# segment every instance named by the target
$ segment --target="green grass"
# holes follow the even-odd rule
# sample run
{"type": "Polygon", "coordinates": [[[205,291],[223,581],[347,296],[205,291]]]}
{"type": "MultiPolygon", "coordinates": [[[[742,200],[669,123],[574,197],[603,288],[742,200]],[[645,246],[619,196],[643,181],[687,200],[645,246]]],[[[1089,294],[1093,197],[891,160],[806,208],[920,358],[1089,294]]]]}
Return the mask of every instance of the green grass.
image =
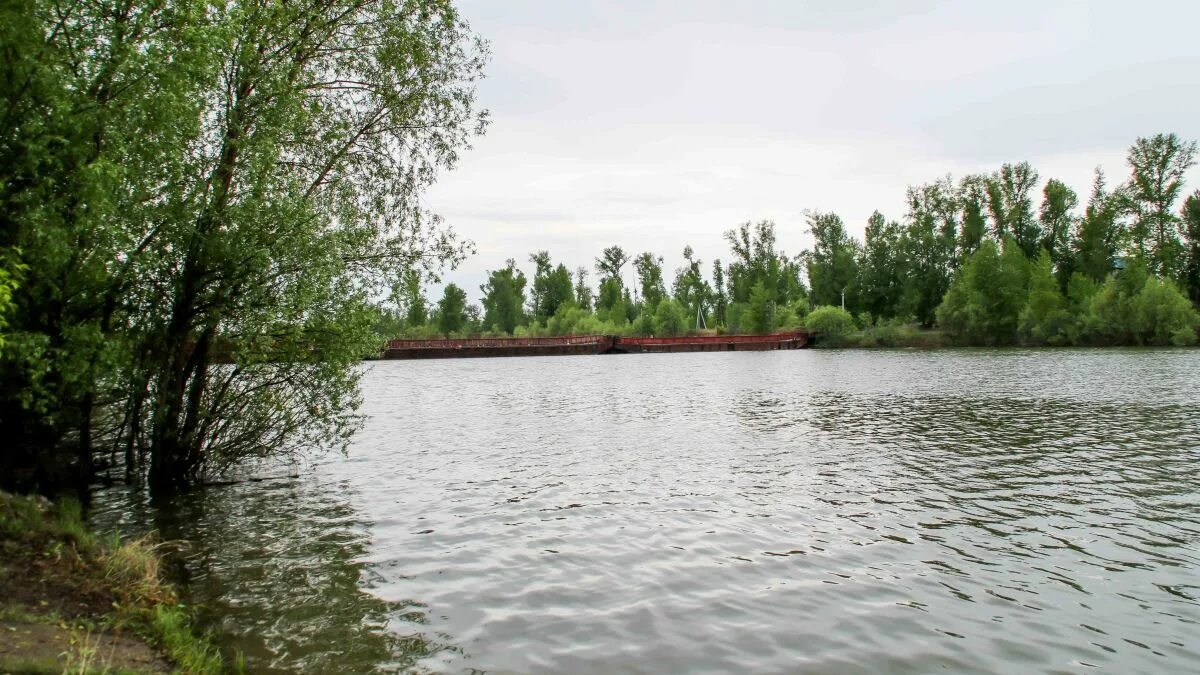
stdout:
{"type": "MultiPolygon", "coordinates": [[[[151,625],[156,644],[160,646],[172,661],[185,672],[194,673],[219,673],[224,671],[223,659],[215,647],[203,639],[198,639],[191,616],[181,607],[161,604],[154,607],[153,619],[151,625]]],[[[241,671],[236,663],[232,670],[241,671]]]]}
{"type": "MultiPolygon", "coordinates": [[[[113,628],[131,631],[165,655],[182,672],[203,674],[241,671],[240,663],[226,663],[215,646],[197,630],[190,611],[181,604],[173,586],[165,581],[160,546],[150,537],[122,540],[116,536],[100,538],[86,527],[80,502],[66,497],[53,504],[39,498],[16,496],[0,491],[0,541],[5,551],[55,561],[55,572],[82,589],[112,596],[112,608],[102,616],[74,618],[70,623],[73,630],[85,632],[77,650],[68,653],[69,672],[93,672],[85,637],[95,630],[113,628]]],[[[0,606],[0,619],[14,622],[66,624],[57,614],[6,604],[0,606]]],[[[35,660],[20,664],[5,663],[6,672],[63,672],[60,665],[35,660]]],[[[105,668],[104,672],[120,672],[105,668]]]]}

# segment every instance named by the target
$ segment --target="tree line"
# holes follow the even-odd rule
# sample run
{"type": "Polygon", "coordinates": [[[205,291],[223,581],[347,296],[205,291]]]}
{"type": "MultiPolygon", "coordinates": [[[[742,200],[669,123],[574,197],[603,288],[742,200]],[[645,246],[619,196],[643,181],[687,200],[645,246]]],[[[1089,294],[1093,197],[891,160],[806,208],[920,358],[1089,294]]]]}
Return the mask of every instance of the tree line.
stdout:
{"type": "Polygon", "coordinates": [[[474,106],[474,92],[487,52],[448,0],[153,0],[13,0],[0,6],[0,301],[3,337],[0,357],[0,482],[45,487],[68,477],[86,481],[100,463],[123,463],[127,475],[169,492],[243,459],[314,447],[339,447],[356,426],[358,362],[378,346],[372,328],[374,299],[403,274],[461,260],[471,247],[418,204],[419,193],[483,130],[487,115],[474,106]]]}
{"type": "Polygon", "coordinates": [[[1183,199],[1185,174],[1194,163],[1198,146],[1171,133],[1138,138],[1128,150],[1129,178],[1111,187],[1099,167],[1081,213],[1079,193],[1058,179],[1042,181],[1030,163],[1005,164],[993,173],[941,179],[907,189],[905,218],[891,221],[877,211],[868,220],[862,242],[851,236],[836,212],[808,212],[805,221],[814,246],[791,257],[776,247],[776,225],[770,221],[748,222],[723,233],[730,250],[728,261],[714,260],[707,268],[688,245],[668,287],[663,257],[647,251],[634,255],[615,244],[595,259],[596,289],[589,286],[590,269],[554,265],[547,250],[530,254],[531,278],[512,259],[489,273],[479,306],[469,303],[467,292],[451,282],[436,303],[428,302],[419,277],[411,274],[393,292],[397,305],[377,319],[378,331],[392,336],[613,334],[674,335],[703,328],[755,333],[806,326],[830,333],[904,325],[939,329],[961,344],[1110,345],[1195,343],[1200,290],[1200,190],[1183,199]],[[622,272],[630,266],[636,282],[627,286],[622,272]]]}

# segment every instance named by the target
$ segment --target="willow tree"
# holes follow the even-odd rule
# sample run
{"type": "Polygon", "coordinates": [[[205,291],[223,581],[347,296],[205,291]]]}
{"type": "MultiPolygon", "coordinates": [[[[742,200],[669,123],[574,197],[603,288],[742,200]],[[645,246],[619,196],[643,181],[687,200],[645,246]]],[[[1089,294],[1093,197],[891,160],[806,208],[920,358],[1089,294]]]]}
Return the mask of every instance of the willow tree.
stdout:
{"type": "Polygon", "coordinates": [[[164,312],[143,331],[152,346],[148,437],[152,453],[151,478],[157,484],[175,484],[245,456],[344,443],[357,424],[357,360],[374,344],[366,323],[368,295],[415,265],[460,260],[465,248],[420,207],[418,195],[482,127],[484,117],[473,108],[474,84],[481,70],[484,49],[448,2],[311,0],[298,3],[226,3],[210,11],[217,30],[211,56],[220,67],[204,93],[207,105],[199,133],[182,160],[190,170],[170,195],[179,216],[164,236],[163,254],[153,272],[164,312]]]}
{"type": "MultiPolygon", "coordinates": [[[[123,446],[134,473],[147,465],[154,485],[170,489],[248,457],[344,443],[356,424],[357,359],[372,346],[366,300],[414,267],[430,269],[462,258],[467,247],[419,205],[418,196],[484,126],[472,102],[485,50],[448,2],[425,0],[265,2],[190,2],[186,0],[71,2],[25,1],[29,65],[28,87],[13,87],[23,149],[21,181],[53,186],[63,195],[48,207],[18,212],[5,200],[6,235],[28,256],[42,256],[53,287],[30,286],[22,312],[26,358],[67,353],[73,358],[50,359],[44,382],[68,381],[36,417],[75,426],[86,453],[93,419],[113,448],[123,446]],[[57,325],[37,325],[35,317],[62,316],[57,325]],[[82,342],[72,352],[55,343],[82,342]]],[[[16,387],[5,381],[6,399],[19,401],[38,391],[31,377],[16,387]]]]}
{"type": "Polygon", "coordinates": [[[9,347],[0,359],[0,432],[7,441],[0,462],[0,476],[28,480],[27,487],[63,479],[70,463],[76,479],[88,479],[98,409],[126,397],[128,367],[145,351],[127,331],[131,316],[146,320],[145,304],[130,300],[152,286],[144,260],[167,246],[165,233],[177,227],[177,202],[167,195],[186,175],[185,153],[193,146],[204,110],[203,90],[214,69],[204,54],[213,29],[200,2],[69,1],[19,0],[0,5],[0,247],[19,267],[30,271],[13,294],[9,347]]]}

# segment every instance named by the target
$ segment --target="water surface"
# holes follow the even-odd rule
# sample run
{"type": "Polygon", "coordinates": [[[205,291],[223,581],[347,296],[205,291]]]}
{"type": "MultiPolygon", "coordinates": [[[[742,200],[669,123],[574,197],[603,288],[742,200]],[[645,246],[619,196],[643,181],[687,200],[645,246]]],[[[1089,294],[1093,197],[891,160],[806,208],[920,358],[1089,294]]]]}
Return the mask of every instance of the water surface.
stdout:
{"type": "Polygon", "coordinates": [[[172,508],[153,509],[115,491],[101,496],[96,520],[105,526],[154,527],[185,542],[190,594],[225,644],[243,651],[251,671],[624,672],[1084,672],[1200,672],[1200,351],[1008,351],[807,351],[450,360],[370,363],[364,381],[368,422],[347,456],[324,457],[298,479],[213,488],[172,508]]]}

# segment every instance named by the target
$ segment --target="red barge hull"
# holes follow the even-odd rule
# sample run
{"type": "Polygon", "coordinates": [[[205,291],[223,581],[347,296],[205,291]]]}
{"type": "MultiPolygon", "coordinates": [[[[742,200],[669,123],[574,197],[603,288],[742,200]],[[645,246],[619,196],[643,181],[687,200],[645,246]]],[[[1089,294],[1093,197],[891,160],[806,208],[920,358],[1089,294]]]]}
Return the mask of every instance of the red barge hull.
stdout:
{"type": "Polygon", "coordinates": [[[594,354],[738,351],[757,351],[804,348],[810,343],[811,335],[805,331],[769,335],[728,335],[651,338],[598,335],[533,338],[492,338],[413,340],[390,340],[382,355],[386,359],[461,358],[517,356],[580,355],[594,354]]]}

